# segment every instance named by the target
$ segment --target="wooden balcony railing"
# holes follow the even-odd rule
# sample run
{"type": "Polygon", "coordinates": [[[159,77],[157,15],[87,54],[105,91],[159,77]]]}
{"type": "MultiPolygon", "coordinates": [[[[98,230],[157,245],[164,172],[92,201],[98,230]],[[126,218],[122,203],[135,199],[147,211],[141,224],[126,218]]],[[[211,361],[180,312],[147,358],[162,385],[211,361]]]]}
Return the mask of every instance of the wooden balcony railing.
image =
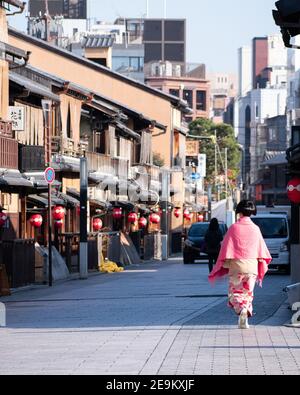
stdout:
{"type": "Polygon", "coordinates": [[[145,190],[152,189],[150,188],[154,185],[150,183],[153,182],[158,183],[160,182],[160,178],[161,170],[159,167],[151,165],[135,165],[133,168],[133,173],[135,173],[135,177],[141,187],[145,190]]]}
{"type": "Polygon", "coordinates": [[[88,170],[94,172],[100,172],[114,177],[118,177],[121,179],[126,179],[130,176],[129,161],[125,159],[119,158],[113,158],[107,155],[90,152],[86,152],[86,157],[88,160],[88,170]]]}
{"type": "Polygon", "coordinates": [[[152,182],[153,181],[160,181],[161,168],[157,166],[151,165],[141,165],[146,171],[152,182]]]}
{"type": "Polygon", "coordinates": [[[161,169],[159,167],[155,166],[150,166],[149,172],[150,174],[151,180],[156,181],[160,181],[160,179],[161,169]]]}
{"type": "Polygon", "coordinates": [[[0,168],[11,169],[18,169],[18,143],[17,141],[12,139],[6,138],[0,136],[0,168]]]}
{"type": "Polygon", "coordinates": [[[40,146],[33,146],[19,145],[19,169],[21,172],[40,171],[44,171],[45,167],[45,148],[40,146]]]}
{"type": "Polygon", "coordinates": [[[10,122],[6,122],[0,121],[0,135],[1,137],[12,138],[13,136],[12,127],[12,123],[10,122]]]}
{"type": "Polygon", "coordinates": [[[94,172],[100,172],[104,174],[108,174],[113,176],[117,176],[115,170],[113,166],[112,158],[109,156],[92,152],[88,152],[87,151],[86,156],[88,163],[88,170],[94,172]]]}
{"type": "Polygon", "coordinates": [[[81,156],[87,151],[88,143],[84,142],[85,141],[80,141],[79,144],[75,144],[75,140],[68,138],[63,138],[60,136],[56,136],[52,137],[52,152],[55,154],[59,154],[68,156],[73,157],[79,157],[81,156]]]}

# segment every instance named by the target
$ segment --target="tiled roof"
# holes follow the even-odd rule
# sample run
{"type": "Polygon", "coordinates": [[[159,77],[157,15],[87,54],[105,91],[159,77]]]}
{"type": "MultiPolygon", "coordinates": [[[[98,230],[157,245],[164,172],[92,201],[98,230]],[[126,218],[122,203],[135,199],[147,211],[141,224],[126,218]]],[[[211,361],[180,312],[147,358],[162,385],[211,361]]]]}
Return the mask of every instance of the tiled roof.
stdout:
{"type": "Polygon", "coordinates": [[[114,36],[110,35],[91,35],[84,37],[84,38],[82,42],[82,47],[85,48],[108,48],[113,46],[115,40],[114,36]]]}

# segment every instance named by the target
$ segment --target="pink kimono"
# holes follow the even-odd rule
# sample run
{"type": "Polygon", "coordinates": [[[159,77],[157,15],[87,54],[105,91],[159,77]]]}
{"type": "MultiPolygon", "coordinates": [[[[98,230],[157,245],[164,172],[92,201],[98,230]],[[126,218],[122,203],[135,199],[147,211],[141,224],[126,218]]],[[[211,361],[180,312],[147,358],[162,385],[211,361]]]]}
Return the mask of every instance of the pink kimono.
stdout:
{"type": "Polygon", "coordinates": [[[230,228],[224,239],[217,263],[208,280],[213,283],[217,280],[229,274],[229,269],[224,267],[227,260],[240,260],[251,259],[258,260],[258,276],[237,274],[234,278],[230,278],[229,290],[230,306],[234,308],[238,315],[245,307],[250,315],[252,315],[252,309],[253,293],[256,281],[262,286],[263,280],[268,270],[268,266],[271,262],[272,258],[263,238],[259,227],[253,223],[249,217],[242,217],[239,221],[230,228]]]}

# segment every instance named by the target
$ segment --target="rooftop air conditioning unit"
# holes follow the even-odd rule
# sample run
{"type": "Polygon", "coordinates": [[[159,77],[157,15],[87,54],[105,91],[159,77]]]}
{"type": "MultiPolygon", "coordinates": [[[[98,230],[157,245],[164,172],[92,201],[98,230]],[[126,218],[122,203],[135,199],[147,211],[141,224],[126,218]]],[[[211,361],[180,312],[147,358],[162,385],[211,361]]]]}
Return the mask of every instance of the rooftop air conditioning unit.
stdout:
{"type": "Polygon", "coordinates": [[[165,74],[168,77],[172,77],[173,73],[173,68],[172,63],[168,62],[167,62],[162,66],[164,66],[165,74]]]}
{"type": "Polygon", "coordinates": [[[180,65],[176,65],[174,69],[175,75],[175,77],[181,77],[181,67],[180,65]]]}
{"type": "Polygon", "coordinates": [[[151,66],[151,76],[159,76],[159,64],[157,63],[153,63],[151,66]]]}

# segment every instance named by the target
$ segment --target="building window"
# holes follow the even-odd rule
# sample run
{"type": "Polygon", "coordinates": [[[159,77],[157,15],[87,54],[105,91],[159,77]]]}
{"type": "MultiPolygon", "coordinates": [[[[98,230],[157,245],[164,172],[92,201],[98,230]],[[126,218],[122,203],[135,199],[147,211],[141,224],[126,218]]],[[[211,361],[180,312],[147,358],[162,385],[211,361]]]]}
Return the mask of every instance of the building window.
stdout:
{"type": "Polygon", "coordinates": [[[196,97],[197,101],[196,106],[197,110],[202,111],[206,111],[206,91],[197,91],[196,97]]]}
{"type": "Polygon", "coordinates": [[[154,42],[161,42],[163,36],[162,32],[163,32],[162,20],[145,20],[144,27],[144,41],[147,42],[147,41],[154,42]]]}
{"type": "Polygon", "coordinates": [[[167,61],[181,62],[184,63],[185,59],[185,45],[180,43],[166,43],[164,47],[164,60],[167,61]]]}
{"type": "Polygon", "coordinates": [[[183,93],[183,98],[188,104],[190,108],[193,108],[193,91],[191,90],[184,90],[183,93]]]}
{"type": "Polygon", "coordinates": [[[140,70],[139,59],[138,57],[133,57],[129,59],[130,65],[130,69],[133,71],[138,71],[140,70]]]}
{"type": "Polygon", "coordinates": [[[193,117],[187,116],[184,117],[185,122],[189,123],[188,124],[192,122],[193,121],[193,117]]]}
{"type": "Polygon", "coordinates": [[[142,72],[144,67],[144,62],[142,57],[113,57],[112,62],[112,66],[114,71],[122,73],[123,72],[142,72]]]}
{"type": "Polygon", "coordinates": [[[144,44],[145,48],[145,63],[148,63],[154,61],[160,61],[163,59],[163,55],[162,44],[152,43],[146,43],[144,44]]]}
{"type": "Polygon", "coordinates": [[[87,1],[85,0],[64,0],[64,15],[71,19],[86,19],[87,15],[87,1]]]}
{"type": "Polygon", "coordinates": [[[166,20],[165,23],[165,33],[164,31],[165,38],[164,36],[165,41],[184,42],[185,40],[185,21],[173,20],[166,20]]]}
{"type": "Polygon", "coordinates": [[[277,133],[275,128],[270,128],[269,131],[269,140],[270,142],[278,140],[277,139],[277,133]]]}
{"type": "Polygon", "coordinates": [[[169,92],[169,94],[177,97],[180,97],[180,90],[178,89],[170,89],[169,92]]]}

